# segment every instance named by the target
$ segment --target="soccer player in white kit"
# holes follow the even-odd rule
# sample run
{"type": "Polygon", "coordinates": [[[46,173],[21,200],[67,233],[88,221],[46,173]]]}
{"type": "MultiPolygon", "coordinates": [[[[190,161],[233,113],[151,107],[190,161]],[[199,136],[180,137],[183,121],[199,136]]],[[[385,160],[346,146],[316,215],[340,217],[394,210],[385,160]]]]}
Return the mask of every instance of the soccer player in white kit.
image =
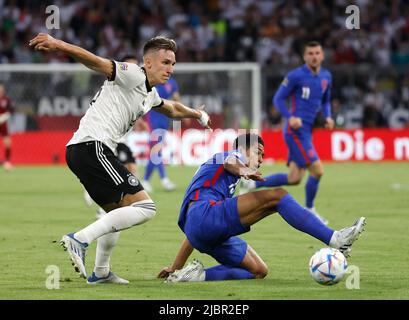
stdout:
{"type": "Polygon", "coordinates": [[[117,276],[110,269],[110,257],[118,237],[117,232],[145,222],[153,218],[156,213],[155,205],[138,180],[120,162],[114,154],[118,142],[133,126],[136,120],[148,112],[151,108],[172,118],[195,118],[203,127],[210,128],[210,118],[201,108],[193,109],[185,106],[179,102],[161,99],[153,86],[165,83],[173,73],[173,68],[176,61],[175,54],[177,47],[175,41],[164,37],[155,37],[146,42],[143,49],[144,68],[135,64],[110,60],[97,56],[82,48],[54,38],[46,33],[40,33],[28,43],[36,50],[49,52],[58,51],[63,52],[93,70],[106,75],[107,79],[91,101],[90,107],[82,118],[79,127],[67,145],[66,158],[69,167],[82,183],[94,201],[107,212],[104,216],[77,232],[64,235],[60,242],[68,252],[75,269],[83,278],[87,278],[85,259],[87,248],[92,241],[97,240],[96,265],[92,274],[87,280],[88,284],[107,283],[125,284],[129,282],[117,276]]]}

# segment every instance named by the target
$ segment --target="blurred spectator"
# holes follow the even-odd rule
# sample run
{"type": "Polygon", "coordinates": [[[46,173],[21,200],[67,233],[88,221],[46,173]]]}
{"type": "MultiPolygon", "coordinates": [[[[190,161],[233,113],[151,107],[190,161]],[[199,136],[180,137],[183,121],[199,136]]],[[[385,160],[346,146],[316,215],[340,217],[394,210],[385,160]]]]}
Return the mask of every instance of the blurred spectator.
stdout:
{"type": "Polygon", "coordinates": [[[111,0],[74,1],[58,0],[52,3],[60,8],[61,30],[46,30],[45,25],[45,15],[46,1],[0,1],[0,62],[29,62],[48,61],[46,54],[40,58],[33,51],[27,50],[27,40],[37,32],[48,32],[72,43],[84,46],[91,51],[111,58],[119,56],[125,51],[138,51],[141,43],[154,35],[161,34],[172,37],[180,43],[180,47],[189,46],[186,50],[181,50],[178,61],[258,61],[262,64],[290,64],[298,62],[302,44],[309,40],[321,41],[328,50],[328,56],[333,63],[350,63],[367,62],[371,51],[373,62],[386,67],[392,62],[400,67],[409,65],[409,8],[407,0],[399,0],[389,1],[389,5],[365,0],[355,1],[360,8],[361,26],[360,30],[346,30],[345,25],[345,9],[351,2],[346,0],[329,1],[321,0],[290,1],[246,0],[214,0],[198,1],[174,0],[168,1],[162,0],[126,1],[120,5],[111,0]]]}

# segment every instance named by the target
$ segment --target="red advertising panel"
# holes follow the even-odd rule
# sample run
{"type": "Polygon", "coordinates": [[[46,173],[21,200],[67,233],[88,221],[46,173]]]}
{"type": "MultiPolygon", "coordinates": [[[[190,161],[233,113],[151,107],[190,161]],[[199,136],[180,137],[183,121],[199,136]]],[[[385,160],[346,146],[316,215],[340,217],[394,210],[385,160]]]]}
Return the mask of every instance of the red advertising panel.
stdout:
{"type": "MultiPolygon", "coordinates": [[[[382,129],[380,130],[345,130],[339,131],[316,130],[313,136],[316,149],[321,159],[325,161],[409,161],[409,130],[394,130],[382,129]]],[[[180,133],[169,132],[166,136],[163,152],[165,162],[176,164],[199,165],[213,154],[228,149],[238,133],[232,129],[226,130],[217,129],[212,132],[195,129],[188,129],[180,133]]],[[[16,133],[12,135],[12,163],[17,164],[48,164],[65,162],[65,146],[72,136],[72,131],[41,131],[37,132],[16,133]]],[[[286,161],[287,151],[282,134],[280,130],[268,130],[261,132],[265,143],[265,160],[286,161]]],[[[149,156],[148,133],[134,132],[128,138],[128,143],[137,160],[143,163],[149,156]]],[[[0,140],[0,162],[4,156],[4,148],[0,140]]]]}

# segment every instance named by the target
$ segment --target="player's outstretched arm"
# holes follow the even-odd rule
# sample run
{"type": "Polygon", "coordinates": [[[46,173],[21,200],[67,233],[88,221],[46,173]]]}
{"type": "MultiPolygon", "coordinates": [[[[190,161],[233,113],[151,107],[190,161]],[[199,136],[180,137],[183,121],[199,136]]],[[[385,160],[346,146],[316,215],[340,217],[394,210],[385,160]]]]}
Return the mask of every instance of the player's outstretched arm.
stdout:
{"type": "Polygon", "coordinates": [[[194,249],[187,238],[182,242],[182,244],[174,261],[171,267],[166,267],[160,271],[160,272],[157,277],[160,278],[166,278],[168,277],[170,273],[174,272],[174,271],[182,269],[194,249]]]}
{"type": "Polygon", "coordinates": [[[223,164],[225,170],[234,175],[237,176],[244,177],[242,178],[249,179],[259,181],[263,180],[262,175],[257,169],[253,169],[247,166],[237,158],[233,156],[228,156],[225,160],[223,164]]]}
{"type": "Polygon", "coordinates": [[[28,44],[36,50],[50,52],[59,51],[64,53],[70,56],[87,67],[95,71],[103,74],[108,77],[112,76],[113,69],[113,65],[111,61],[107,59],[97,56],[90,52],[82,48],[54,38],[48,34],[44,33],[40,33],[30,41],[28,44]]]}
{"type": "Polygon", "coordinates": [[[181,102],[163,99],[163,103],[160,107],[154,108],[154,110],[163,114],[171,118],[193,118],[197,120],[203,127],[210,129],[211,122],[210,118],[207,113],[203,110],[205,106],[202,106],[197,109],[190,108],[182,104],[181,102]]]}

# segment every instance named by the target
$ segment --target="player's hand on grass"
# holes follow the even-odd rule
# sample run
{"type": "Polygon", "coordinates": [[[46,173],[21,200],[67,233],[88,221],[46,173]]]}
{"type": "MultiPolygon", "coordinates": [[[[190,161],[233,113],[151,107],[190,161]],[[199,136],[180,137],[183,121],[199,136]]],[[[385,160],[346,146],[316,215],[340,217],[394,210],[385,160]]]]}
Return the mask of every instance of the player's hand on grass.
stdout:
{"type": "Polygon", "coordinates": [[[289,120],[289,126],[293,129],[298,129],[302,127],[302,119],[298,117],[290,117],[289,120]]]}
{"type": "Polygon", "coordinates": [[[166,267],[162,269],[159,273],[157,277],[158,278],[167,278],[170,274],[174,272],[175,270],[170,267],[166,267]]]}
{"type": "Polygon", "coordinates": [[[203,105],[196,109],[201,113],[201,117],[198,119],[199,124],[208,129],[211,129],[210,124],[211,126],[211,120],[209,116],[204,110],[205,106],[203,105]]]}
{"type": "Polygon", "coordinates": [[[45,51],[47,52],[52,51],[56,51],[58,48],[58,40],[54,38],[48,34],[44,33],[39,33],[37,36],[30,40],[29,45],[29,46],[34,47],[35,50],[45,51]]]}
{"type": "Polygon", "coordinates": [[[326,119],[325,128],[331,130],[334,128],[334,120],[332,118],[328,117],[326,119]]]}

